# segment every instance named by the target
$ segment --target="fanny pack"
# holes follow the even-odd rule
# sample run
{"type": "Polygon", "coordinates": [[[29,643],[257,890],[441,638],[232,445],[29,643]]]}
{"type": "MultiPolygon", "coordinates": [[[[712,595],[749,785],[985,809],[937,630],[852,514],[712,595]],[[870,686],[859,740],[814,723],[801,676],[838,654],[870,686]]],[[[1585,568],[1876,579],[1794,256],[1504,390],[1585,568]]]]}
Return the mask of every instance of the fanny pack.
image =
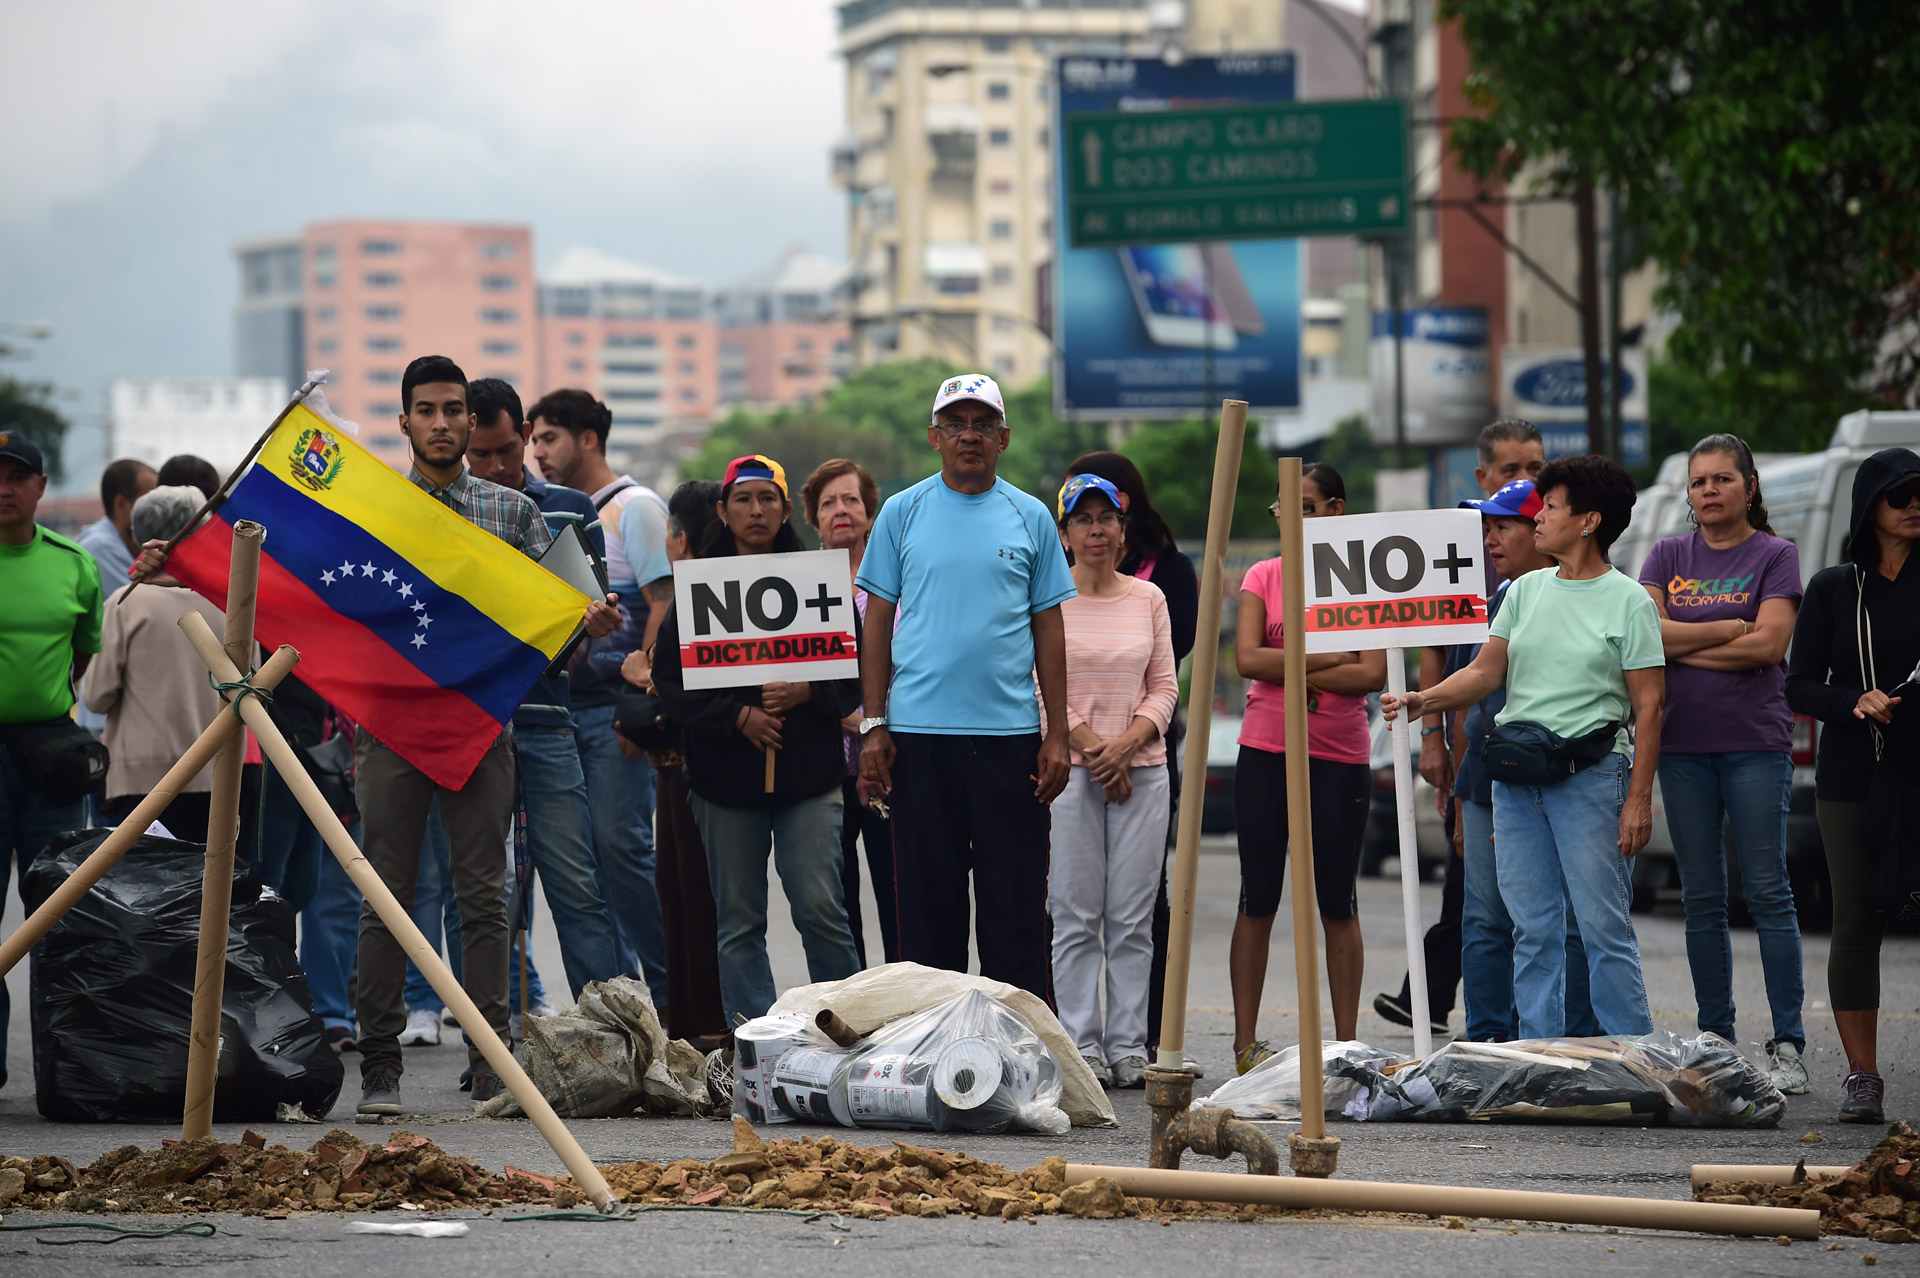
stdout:
{"type": "Polygon", "coordinates": [[[1564,737],[1534,721],[1515,721],[1491,727],[1480,754],[1492,780],[1511,784],[1541,786],[1557,784],[1605,758],[1614,748],[1622,722],[1609,723],[1592,732],[1573,738],[1564,737]]]}
{"type": "Polygon", "coordinates": [[[106,747],[70,718],[64,716],[43,722],[0,725],[0,736],[24,782],[48,805],[63,805],[104,789],[110,756],[106,747]]]}

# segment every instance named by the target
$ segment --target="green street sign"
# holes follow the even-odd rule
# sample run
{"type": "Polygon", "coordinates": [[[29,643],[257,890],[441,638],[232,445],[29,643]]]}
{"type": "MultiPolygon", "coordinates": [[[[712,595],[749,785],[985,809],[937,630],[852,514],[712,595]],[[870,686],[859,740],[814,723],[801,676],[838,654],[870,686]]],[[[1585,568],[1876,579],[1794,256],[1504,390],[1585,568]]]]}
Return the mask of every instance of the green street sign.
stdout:
{"type": "Polygon", "coordinates": [[[1369,235],[1404,230],[1409,222],[1406,104],[1397,98],[1291,103],[1266,103],[1146,112],[1093,113],[1067,116],[1063,162],[1068,168],[1068,228],[1073,247],[1330,235],[1369,235]]]}

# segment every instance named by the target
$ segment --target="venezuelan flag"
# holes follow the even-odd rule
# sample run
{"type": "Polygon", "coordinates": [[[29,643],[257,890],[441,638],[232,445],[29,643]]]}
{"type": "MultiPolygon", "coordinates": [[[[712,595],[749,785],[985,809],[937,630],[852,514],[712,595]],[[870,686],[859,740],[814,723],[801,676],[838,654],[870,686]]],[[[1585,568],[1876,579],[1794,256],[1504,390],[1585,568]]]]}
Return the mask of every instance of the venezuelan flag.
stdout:
{"type": "Polygon", "coordinates": [[[256,635],[269,647],[290,643],[302,652],[297,676],[442,787],[461,788],[535,682],[572,635],[590,601],[523,553],[462,518],[303,405],[294,407],[212,519],[174,547],[167,570],[181,582],[224,608],[234,525],[248,519],[265,527],[256,612],[256,635]]]}

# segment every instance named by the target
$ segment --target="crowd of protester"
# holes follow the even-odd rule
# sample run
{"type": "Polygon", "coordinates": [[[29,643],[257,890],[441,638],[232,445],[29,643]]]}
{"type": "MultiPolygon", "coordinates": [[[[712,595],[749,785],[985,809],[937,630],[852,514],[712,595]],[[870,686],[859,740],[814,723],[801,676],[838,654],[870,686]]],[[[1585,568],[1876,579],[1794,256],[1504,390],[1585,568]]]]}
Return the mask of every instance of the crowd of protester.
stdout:
{"type": "MultiPolygon", "coordinates": [[[[604,562],[609,584],[564,672],[541,678],[464,787],[442,787],[298,681],[286,680],[270,711],[374,867],[446,956],[487,1021],[504,1034],[553,1005],[525,946],[527,881],[511,871],[516,826],[554,922],[568,990],[624,975],[644,981],[670,1033],[710,1050],[779,993],[767,946],[769,852],[814,982],[899,960],[980,973],[1044,997],[1103,1084],[1138,1088],[1156,1051],[1182,724],[1177,669],[1197,638],[1198,580],[1131,461],[1110,452],[1075,459],[1049,505],[997,476],[1014,426],[990,377],[957,376],[935,389],[927,435],[939,472],[888,497],[857,459],[826,461],[793,490],[778,460],[750,454],[663,497],[608,464],[609,410],[585,391],[557,390],[525,410],[513,388],[429,355],[409,365],[401,389],[414,485],[533,559],[575,531],[604,562]],[[803,550],[798,520],[847,558],[860,650],[860,677],[713,689],[683,679],[673,563],[803,550]],[[863,881],[881,935],[864,930],[863,881]]],[[[1481,432],[1478,459],[1490,633],[1485,643],[1422,653],[1420,690],[1378,701],[1384,717],[1420,724],[1420,772],[1436,786],[1452,843],[1440,920],[1425,938],[1431,1018],[1444,1031],[1459,991],[1470,1040],[1646,1033],[1653,1027],[1630,902],[1659,776],[1681,885],[1699,1029],[1735,1037],[1724,826],[1755,923],[1770,1014],[1768,1067],[1784,1091],[1808,1091],[1802,953],[1785,852],[1793,714],[1818,719],[1817,814],[1835,890],[1828,992],[1848,1062],[1843,1115],[1878,1122],[1885,1104],[1876,1051],[1888,771],[1912,758],[1908,681],[1920,674],[1920,456],[1892,448],[1863,463],[1854,482],[1847,559],[1803,585],[1795,544],[1773,534],[1750,448],[1731,434],[1703,438],[1688,457],[1690,532],[1655,543],[1635,582],[1609,561],[1636,499],[1630,476],[1598,455],[1546,459],[1538,429],[1510,419],[1481,432]]],[[[220,629],[221,611],[166,575],[161,544],[187,528],[221,478],[203,459],[112,463],[100,476],[101,519],[70,541],[35,522],[47,467],[31,440],[0,432],[0,661],[1,872],[28,862],[60,831],[124,818],[221,704],[175,623],[190,610],[220,629]],[[71,729],[98,735],[110,758],[104,788],[84,802],[52,803],[22,770],[23,743],[71,729]]],[[[242,856],[300,915],[300,956],[330,1042],[361,1057],[363,1114],[399,1114],[405,1049],[439,1044],[444,1008],[331,856],[277,774],[250,748],[243,786],[242,856]]],[[[1282,571],[1272,558],[1241,581],[1232,652],[1248,689],[1234,787],[1241,888],[1228,950],[1238,1071],[1272,1055],[1257,1026],[1288,852],[1282,571]]],[[[1385,652],[1308,655],[1307,741],[1315,884],[1336,1037],[1356,1038],[1365,959],[1356,887],[1371,791],[1369,698],[1386,684],[1385,652]]],[[[169,803],[160,821],[175,838],[206,840],[211,767],[169,803]]],[[[1346,513],[1343,476],[1323,463],[1306,469],[1301,498],[1308,519],[1346,513]]],[[[482,1102],[502,1083],[470,1044],[468,1086],[482,1102]]],[[[1411,1024],[1410,988],[1373,1001],[1386,1019],[1411,1024]]]]}

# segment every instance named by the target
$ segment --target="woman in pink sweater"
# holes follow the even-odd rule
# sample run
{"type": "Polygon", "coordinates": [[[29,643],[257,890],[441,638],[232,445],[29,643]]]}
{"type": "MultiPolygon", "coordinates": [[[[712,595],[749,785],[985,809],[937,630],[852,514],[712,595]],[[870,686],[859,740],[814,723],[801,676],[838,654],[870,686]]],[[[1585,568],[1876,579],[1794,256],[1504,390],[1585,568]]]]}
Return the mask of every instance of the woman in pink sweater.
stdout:
{"type": "Polygon", "coordinates": [[[1125,551],[1125,499],[1111,482],[1088,473],[1072,476],[1061,490],[1057,510],[1078,593],[1062,605],[1067,659],[1067,712],[1072,766],[1067,787],[1053,803],[1049,904],[1053,924],[1052,971],[1060,1018],[1097,1078],[1112,1088],[1142,1087],[1146,1065],[1147,995],[1152,958],[1151,922],[1168,822],[1169,790],[1164,733],[1175,710],[1178,692],[1168,612],[1163,594],[1151,582],[1117,572],[1125,551]],[[1103,1025],[1099,995],[1105,958],[1106,1012],[1103,1025]]]}

